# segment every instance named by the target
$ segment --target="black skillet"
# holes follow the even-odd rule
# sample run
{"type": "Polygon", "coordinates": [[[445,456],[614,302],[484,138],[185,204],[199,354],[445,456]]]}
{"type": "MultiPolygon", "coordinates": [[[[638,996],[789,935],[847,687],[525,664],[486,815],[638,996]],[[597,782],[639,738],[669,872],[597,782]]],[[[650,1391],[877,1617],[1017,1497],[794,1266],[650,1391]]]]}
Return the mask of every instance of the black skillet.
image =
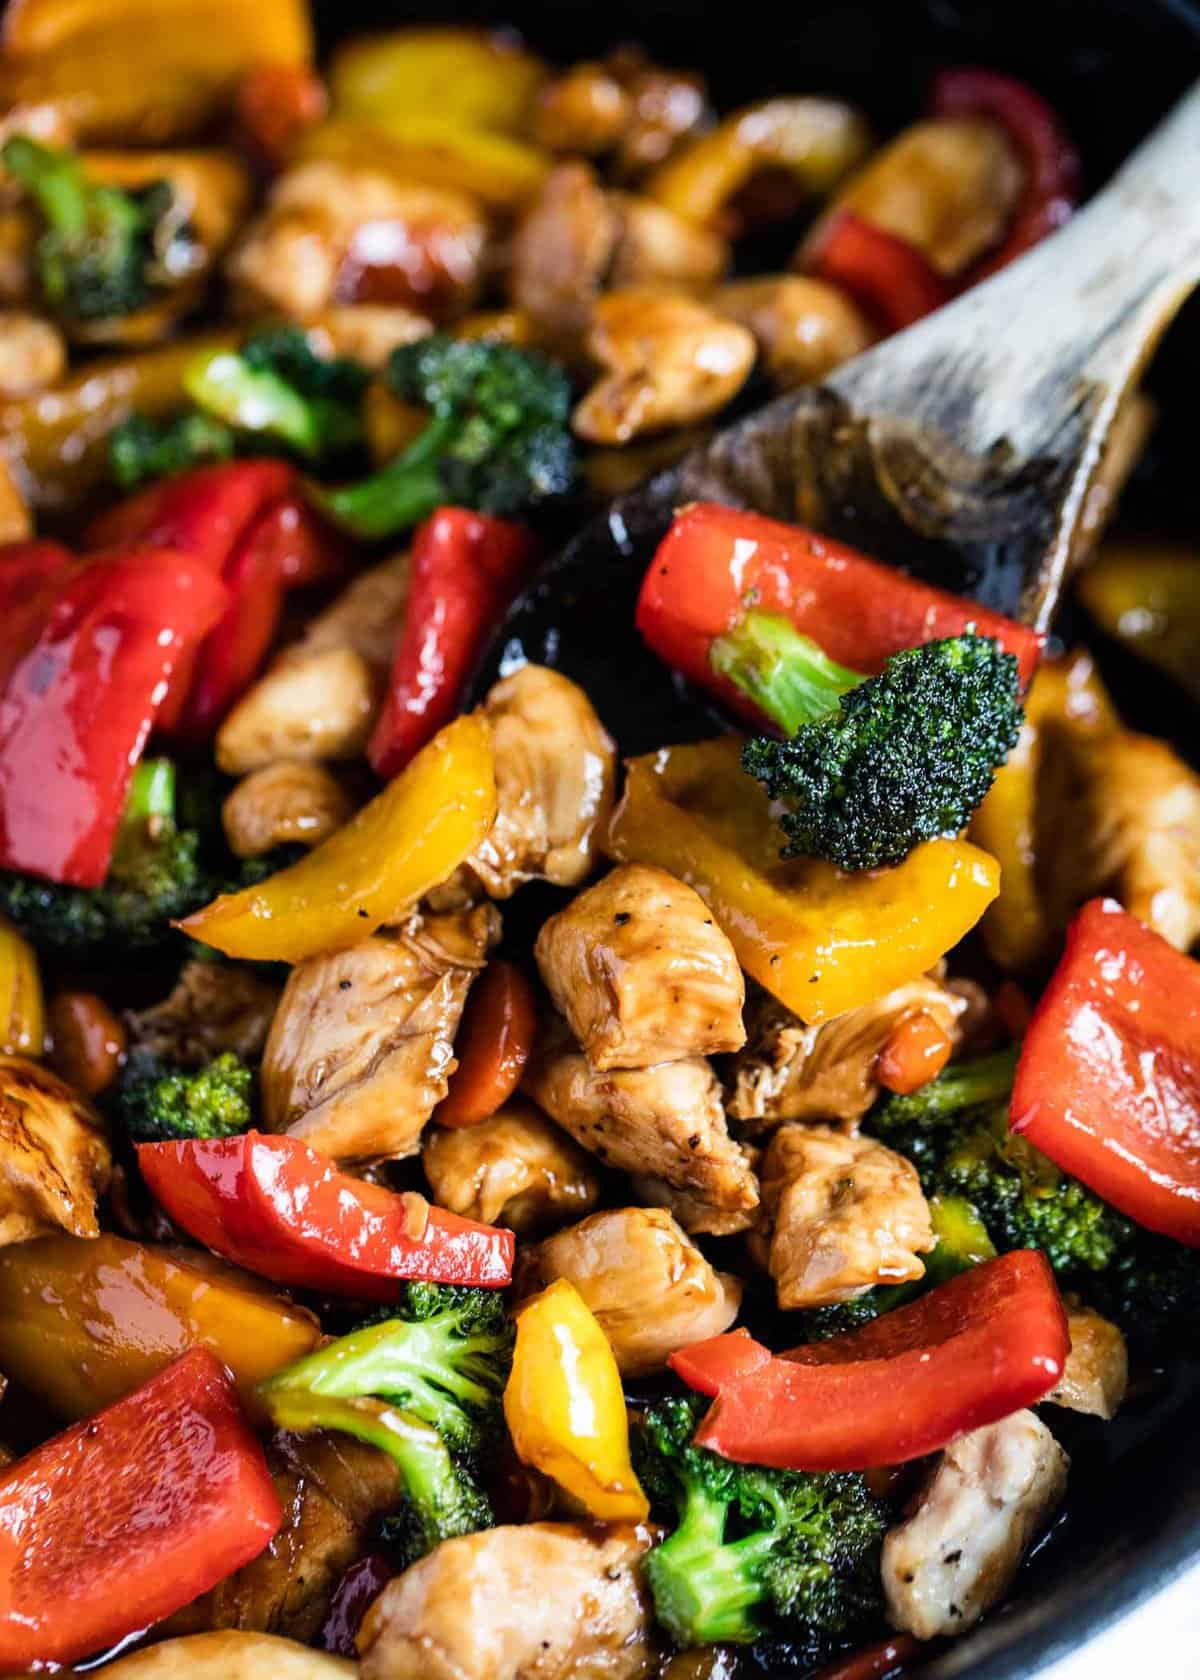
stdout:
{"type": "MultiPolygon", "coordinates": [[[[317,0],[323,46],[365,27],[409,21],[480,21],[518,26],[538,49],[564,61],[601,51],[624,40],[639,40],[664,61],[703,68],[722,107],[775,93],[829,91],[864,105],[881,133],[901,126],[920,110],[931,71],[948,63],[980,62],[1028,78],[1055,102],[1082,146],[1090,185],[1097,186],[1200,72],[1200,0],[812,0],[796,7],[745,0],[726,7],[679,0],[535,0],[384,3],[317,0]]],[[[1029,1680],[1159,1589],[1200,1554],[1200,1366],[1175,1361],[1149,1380],[1114,1425],[1074,1426],[1072,1490],[1065,1514],[1026,1568],[1007,1605],[920,1670],[930,1680],[1029,1680]]],[[[652,546],[669,521],[675,485],[669,472],[589,525],[560,554],[502,627],[479,679],[483,687],[512,652],[560,667],[586,687],[625,754],[712,732],[712,717],[643,650],[632,630],[632,604],[652,546]]],[[[1194,403],[1200,364],[1200,305],[1191,305],[1159,352],[1153,376],[1165,413],[1151,464],[1131,490],[1134,503],[1175,527],[1200,516],[1194,457],[1194,403]]],[[[1195,724],[1149,675],[1116,661],[1111,665],[1124,711],[1134,725],[1171,736],[1196,754],[1195,724]]],[[[1004,593],[999,580],[983,579],[984,593],[1004,593]]]]}

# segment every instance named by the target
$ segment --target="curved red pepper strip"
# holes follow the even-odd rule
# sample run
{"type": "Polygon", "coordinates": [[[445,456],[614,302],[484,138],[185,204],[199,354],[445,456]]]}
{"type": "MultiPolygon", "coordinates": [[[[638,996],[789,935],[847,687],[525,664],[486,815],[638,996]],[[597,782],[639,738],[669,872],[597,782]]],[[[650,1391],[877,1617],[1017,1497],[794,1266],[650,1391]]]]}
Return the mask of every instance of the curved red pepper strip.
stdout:
{"type": "Polygon", "coordinates": [[[939,590],[815,532],[715,504],[696,503],[681,510],[652,560],[640,590],[635,622],[638,630],[659,658],[760,728],[762,716],[731,682],[713,672],[709,658],[712,641],[732,628],[751,602],[760,610],[785,616],[832,659],[867,675],[878,674],[893,654],[926,641],[961,634],[970,623],[1017,656],[1023,684],[1029,683],[1044,640],[1037,632],[967,598],[939,590]]]}
{"type": "Polygon", "coordinates": [[[85,546],[90,548],[138,545],[169,547],[190,555],[218,575],[236,544],[260,515],[294,488],[294,469],[279,460],[255,459],[200,467],[156,482],[96,517],[88,527],[85,546]]]}
{"type": "Polygon", "coordinates": [[[499,1288],[511,1282],[515,1242],[512,1232],[464,1219],[408,1194],[399,1194],[339,1172],[332,1163],[294,1137],[251,1132],[235,1138],[140,1145],[139,1165],[150,1190],[176,1223],[215,1252],[276,1283],[382,1302],[396,1301],[399,1281],[416,1280],[499,1288]]]}
{"type": "Polygon", "coordinates": [[[1023,166],[1025,180],[1022,194],[1007,235],[1000,247],[975,265],[959,285],[962,290],[991,275],[1063,225],[1078,203],[1081,177],[1081,160],[1052,107],[1035,91],[1017,79],[984,68],[963,67],[944,70],[933,83],[931,111],[936,117],[988,119],[1004,129],[1023,166]]]}
{"type": "Polygon", "coordinates": [[[945,304],[953,294],[948,282],[935,270],[921,251],[901,237],[877,227],[848,209],[833,210],[805,252],[804,263],[808,272],[833,285],[843,288],[886,334],[902,330],[945,304]]]}
{"type": "Polygon", "coordinates": [[[227,593],[219,579],[187,556],[148,549],[126,554],[92,556],[55,571],[28,609],[0,630],[0,867],[31,872],[74,885],[93,888],[104,881],[131,777],[171,679],[225,608],[227,593]]]}
{"type": "Polygon", "coordinates": [[[520,525],[460,508],[439,509],[417,531],[413,540],[410,591],[404,623],[394,654],[386,702],[368,747],[368,758],[380,778],[392,779],[456,712],[463,689],[487,639],[529,573],[538,549],[532,534],[520,525]]]}
{"type": "Polygon", "coordinates": [[[668,1361],[677,1372],[699,1374],[701,1391],[717,1387],[717,1398],[696,1432],[696,1442],[736,1461],[797,1470],[858,1470],[901,1463],[938,1450],[954,1437],[997,1420],[1042,1398],[1057,1383],[1070,1347],[1065,1312],[1048,1262],[1040,1251],[1019,1250],[982,1263],[860,1329],[775,1356],[728,1379],[729,1337],[688,1348],[668,1361]]]}
{"type": "Polygon", "coordinates": [[[714,1397],[723,1389],[762,1369],[774,1357],[766,1347],[752,1338],[744,1327],[696,1345],[696,1357],[692,1358],[692,1348],[679,1349],[670,1359],[671,1368],[695,1391],[714,1397]]]}
{"type": "Polygon", "coordinates": [[[1069,929],[1064,954],[1032,1018],[1023,1043],[1011,1104],[1012,1129],[1132,1219],[1192,1247],[1200,1247],[1200,966],[1111,900],[1092,900],[1079,911],[1069,929]]]}
{"type": "Polygon", "coordinates": [[[247,1423],[228,1375],[209,1351],[196,1347],[124,1398],[24,1456],[0,1477],[0,1670],[24,1672],[35,1664],[72,1663],[174,1613],[259,1554],[282,1525],[282,1510],[260,1444],[247,1423]]]}

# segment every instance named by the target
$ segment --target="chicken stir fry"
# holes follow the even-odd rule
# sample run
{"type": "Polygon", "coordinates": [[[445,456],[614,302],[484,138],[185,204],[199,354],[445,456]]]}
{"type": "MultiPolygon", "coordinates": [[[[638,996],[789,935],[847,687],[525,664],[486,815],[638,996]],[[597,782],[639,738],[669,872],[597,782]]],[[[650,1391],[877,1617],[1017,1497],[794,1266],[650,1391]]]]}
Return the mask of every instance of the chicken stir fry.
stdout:
{"type": "MultiPolygon", "coordinates": [[[[1134,392],[1114,424],[1071,558],[1079,604],[1048,643],[989,571],[975,600],[933,586],[905,553],[867,553],[753,504],[819,520],[796,469],[795,395],[1018,257],[1072,213],[1081,166],[1060,117],[1037,90],[987,68],[944,68],[907,124],[797,83],[732,111],[699,71],[633,47],[553,65],[513,32],[417,23],[344,39],[318,67],[306,0],[12,0],[0,52],[0,1674],[103,1668],[125,1680],[740,1680],[781,1669],[841,1680],[970,1629],[1001,1601],[1099,1448],[1066,1455],[1139,1395],[1138,1431],[1200,1325],[1200,789],[1193,748],[1200,561],[1187,542],[1136,536],[1137,456],[1171,403],[1134,392]],[[1167,730],[1113,652],[1118,640],[1181,690],[1167,730]],[[724,466],[725,439],[680,474],[601,509],[756,407],[724,466]],[[575,589],[598,515],[612,540],[610,568],[575,589]]],[[[848,482],[828,516],[870,530],[848,482]]],[[[1123,1471],[1122,1421],[1099,1457],[1123,1471]]]]}

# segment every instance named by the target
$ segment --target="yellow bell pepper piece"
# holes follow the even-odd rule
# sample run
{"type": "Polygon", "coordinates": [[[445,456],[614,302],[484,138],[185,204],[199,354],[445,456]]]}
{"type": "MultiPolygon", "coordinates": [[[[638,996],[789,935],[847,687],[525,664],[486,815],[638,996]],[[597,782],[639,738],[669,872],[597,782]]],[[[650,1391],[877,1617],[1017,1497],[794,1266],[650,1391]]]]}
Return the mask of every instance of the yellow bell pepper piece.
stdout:
{"type": "Polygon", "coordinates": [[[467,715],[446,726],[386,788],[321,845],[293,865],[234,895],[222,895],[178,924],[190,936],[233,957],[290,962],[359,943],[386,922],[395,920],[453,872],[488,833],[496,814],[495,774],[488,728],[478,715],[467,715]]]}
{"type": "Polygon", "coordinates": [[[862,117],[848,104],[822,97],[776,98],[750,106],[730,116],[713,131],[693,141],[651,175],[643,192],[687,220],[720,229],[721,215],[731,198],[762,168],[786,169],[795,175],[811,195],[826,195],[864,158],[870,146],[870,133],[862,117]]]}
{"type": "Polygon", "coordinates": [[[998,892],[999,872],[995,860],[964,840],[940,839],[920,844],[900,866],[849,874],[820,859],[780,859],[781,836],[764,791],[740,769],[741,740],[731,736],[693,745],[671,747],[629,762],[625,793],[611,821],[606,848],[617,860],[657,865],[689,883],[706,902],[733,945],[742,967],[805,1022],[817,1023],[867,1003],[926,971],[973,927],[998,892]]]}
{"type": "Polygon", "coordinates": [[[1025,698],[1025,718],[1016,748],[994,778],[993,785],[969,824],[969,838],[996,859],[1000,867],[1000,893],[983,918],[981,929],[988,952],[999,966],[1012,973],[1026,973],[1049,958],[1056,936],[1050,926],[1037,881],[1037,821],[1039,791],[1046,763],[1047,732],[1063,730],[1079,738],[1117,728],[1118,718],[1086,652],[1041,664],[1025,698]]]}
{"type": "Polygon", "coordinates": [[[90,1239],[60,1234],[0,1248],[0,1368],[67,1421],[88,1415],[125,1395],[194,1344],[207,1346],[230,1370],[245,1402],[252,1403],[257,1383],[314,1349],[322,1336],[314,1316],[249,1275],[200,1251],[165,1249],[106,1234],[90,1239]]]}
{"type": "Polygon", "coordinates": [[[44,1001],[36,955],[29,943],[7,919],[0,917],[0,1054],[41,1057],[45,1044],[45,1024],[44,1001]]]}
{"type": "Polygon", "coordinates": [[[646,1519],[650,1507],[630,1461],[627,1415],[620,1375],[611,1347],[593,1314],[571,1282],[560,1278],[518,1310],[513,1367],[504,1394],[504,1416],[518,1457],[551,1479],[596,1520],[637,1522],[646,1519]]]}
{"type": "Polygon", "coordinates": [[[80,140],[146,145],[193,137],[230,108],[239,79],[262,63],[302,65],[312,61],[312,30],[305,0],[69,0],[11,0],[4,17],[0,91],[5,107],[44,102],[58,107],[80,140]]]}
{"type": "Polygon", "coordinates": [[[107,476],[107,435],[134,410],[153,418],[167,417],[184,403],[183,372],[198,353],[229,347],[238,341],[234,333],[210,333],[183,338],[144,353],[91,361],[55,388],[0,404],[0,445],[25,499],[37,509],[59,511],[70,508],[98,486],[107,476]]]}
{"type": "Polygon", "coordinates": [[[1174,680],[1194,699],[1200,701],[1200,563],[1200,547],[1168,539],[1127,539],[1106,541],[1096,559],[1081,573],[1075,590],[1097,625],[1174,680]]]}
{"type": "Polygon", "coordinates": [[[527,126],[535,94],[546,74],[546,65],[509,38],[480,30],[450,27],[411,27],[383,34],[358,37],[336,51],[328,75],[334,110],[339,114],[371,118],[397,111],[430,116],[468,128],[483,128],[518,134],[527,126]]]}
{"type": "Polygon", "coordinates": [[[537,191],[549,169],[549,158],[529,145],[496,131],[469,129],[433,115],[411,117],[403,112],[362,119],[333,117],[305,129],[297,139],[294,157],[301,161],[320,159],[381,170],[400,179],[461,190],[495,211],[512,212],[523,206],[537,191]]]}

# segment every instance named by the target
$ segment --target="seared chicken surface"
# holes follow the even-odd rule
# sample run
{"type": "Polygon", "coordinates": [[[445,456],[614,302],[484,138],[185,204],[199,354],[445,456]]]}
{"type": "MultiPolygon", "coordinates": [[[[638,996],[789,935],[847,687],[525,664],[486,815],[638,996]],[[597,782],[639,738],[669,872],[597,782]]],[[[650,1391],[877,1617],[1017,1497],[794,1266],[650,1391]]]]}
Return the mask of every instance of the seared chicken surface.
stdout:
{"type": "Polygon", "coordinates": [[[674,1188],[694,1193],[719,1209],[750,1209],[758,1204],[757,1184],[742,1152],[728,1133],[717,1077],[706,1060],[697,1057],[641,1068],[596,1072],[561,1021],[546,1021],[534,1054],[522,1083],[527,1094],[580,1144],[608,1166],[661,1179],[674,1188]]]}
{"type": "MultiPolygon", "coordinates": [[[[716,1206],[699,1193],[675,1188],[663,1180],[646,1175],[634,1175],[632,1182],[639,1200],[649,1206],[666,1208],[688,1234],[731,1235],[751,1229],[758,1217],[758,1206],[746,1208],[723,1208],[716,1206]]],[[[742,1144],[740,1148],[750,1172],[756,1172],[763,1152],[752,1145],[742,1144]]]]}
{"type": "Polygon", "coordinates": [[[338,1160],[398,1158],[418,1151],[421,1133],[455,1066],[454,1039],[468,991],[499,931],[498,913],[489,906],[439,916],[414,914],[400,927],[377,934],[351,949],[308,959],[292,969],[265,1047],[262,1074],[264,1118],[268,1130],[290,1133],[338,1160]]]}
{"type": "Polygon", "coordinates": [[[851,1298],[876,1284],[894,1284],[922,1278],[925,1269],[918,1256],[934,1247],[930,1211],[912,1163],[871,1138],[847,1136],[825,1125],[786,1124],[776,1132],[762,1162],[762,1212],[752,1240],[753,1252],[774,1279],[780,1308],[820,1307],[851,1298]]]}
{"type": "Polygon", "coordinates": [[[697,892],[662,869],[623,864],[542,925],[534,950],[543,980],[595,1070],[627,1069],[739,1049],[745,1038],[742,1017],[745,981],[732,946],[697,892]]]}
{"type": "Polygon", "coordinates": [[[245,1059],[257,1058],[261,1053],[281,994],[247,965],[191,960],[183,964],[173,989],[162,1002],[144,1010],[125,1013],[131,1047],[167,1062],[199,1066],[227,1050],[245,1059]]]}
{"type": "Polygon", "coordinates": [[[1046,1397],[1046,1402],[1108,1420],[1115,1416],[1123,1401],[1128,1381],[1128,1356],[1124,1336],[1119,1328],[1093,1309],[1084,1306],[1075,1298],[1066,1298],[1070,1350],[1059,1381],[1046,1397]]]}
{"type": "Polygon", "coordinates": [[[544,666],[526,665],[493,686],[481,708],[492,742],[497,788],[497,816],[486,838],[448,883],[432,892],[429,901],[435,908],[451,906],[481,891],[494,899],[507,899],[529,880],[545,880],[562,887],[578,886],[595,867],[597,838],[605,829],[614,798],[615,747],[583,690],[563,675],[544,666]]]}
{"type": "Polygon", "coordinates": [[[747,1042],[730,1067],[728,1113],[748,1134],[764,1133],[783,1120],[820,1120],[852,1128],[878,1097],[881,1089],[875,1074],[878,1057],[899,1022],[920,1011],[928,1013],[953,1040],[957,1035],[957,1024],[967,1009],[966,1000],[929,976],[899,986],[874,1002],[815,1026],[806,1026],[783,1005],[756,987],[746,1009],[747,1042]]]}
{"type": "Polygon", "coordinates": [[[652,1541],[650,1530],[618,1525],[592,1531],[575,1523],[538,1523],[500,1527],[446,1542],[388,1585],[369,1609],[358,1639],[362,1680],[638,1680],[652,1665],[650,1612],[636,1565],[652,1541]]]}
{"type": "Polygon", "coordinates": [[[36,1062],[21,1056],[1,1055],[0,1060],[0,1247],[59,1229],[80,1237],[98,1236],[97,1204],[109,1181],[113,1161],[107,1136],[95,1109],[70,1086],[36,1062]]]}
{"type": "Polygon", "coordinates": [[[422,1164],[436,1203],[468,1218],[509,1228],[522,1235],[576,1219],[592,1210],[600,1195],[600,1180],[591,1158],[567,1135],[528,1103],[516,1098],[487,1120],[459,1129],[432,1128],[426,1133],[422,1151],[422,1164]]]}
{"type": "Polygon", "coordinates": [[[1065,1490],[1069,1460],[1050,1432],[1032,1412],[1025,1410],[959,1438],[945,1450],[912,1515],[888,1533],[883,1546],[882,1575],[891,1623],[924,1639],[957,1634],[974,1624],[1007,1590],[1028,1548],[1047,1525],[1065,1490]]]}
{"type": "Polygon", "coordinates": [[[737,1314],[742,1298],[742,1282],[730,1274],[717,1272],[664,1208],[625,1208],[602,1211],[552,1236],[522,1254],[519,1284],[527,1293],[565,1277],[578,1290],[604,1330],[623,1375],[639,1375],[663,1366],[671,1352],[728,1330],[737,1314]]]}

